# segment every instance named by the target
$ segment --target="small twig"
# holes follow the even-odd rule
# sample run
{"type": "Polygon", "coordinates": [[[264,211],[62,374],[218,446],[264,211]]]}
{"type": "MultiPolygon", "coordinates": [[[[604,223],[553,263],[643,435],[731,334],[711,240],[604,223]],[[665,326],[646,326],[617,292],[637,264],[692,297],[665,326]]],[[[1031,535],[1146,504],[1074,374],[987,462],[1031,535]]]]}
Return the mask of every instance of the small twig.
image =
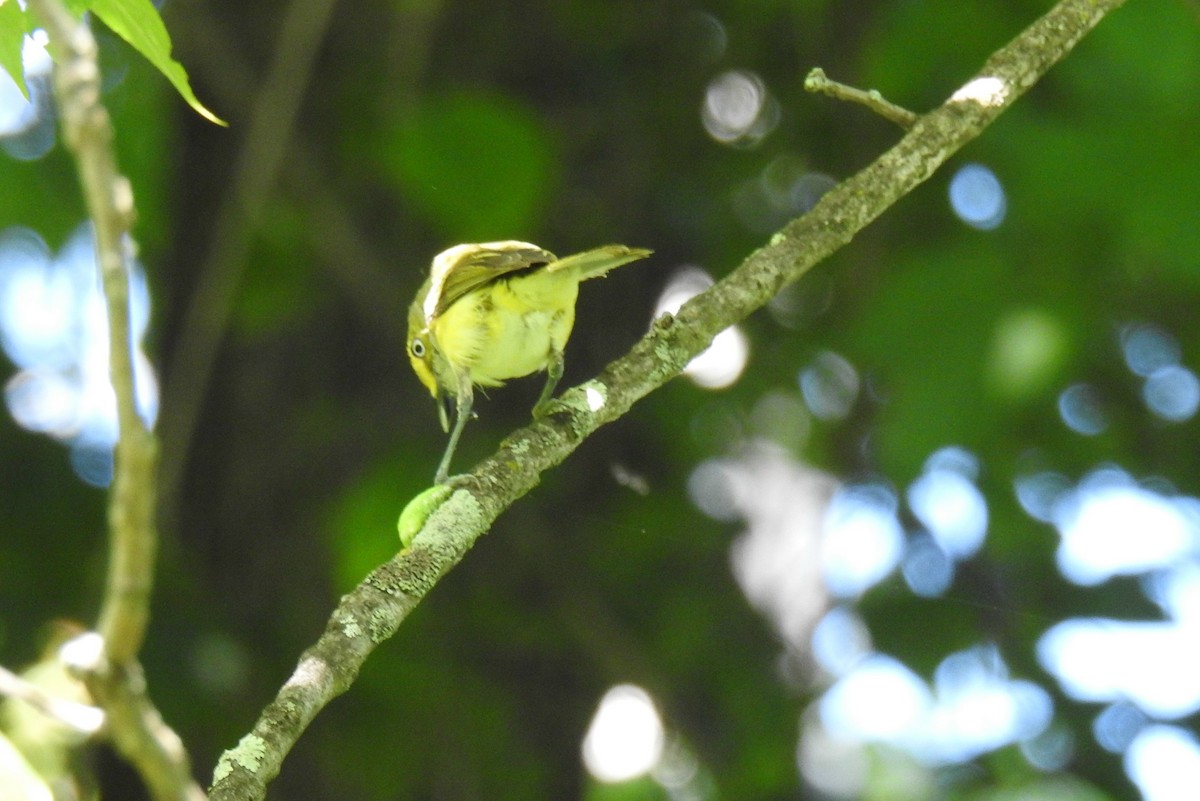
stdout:
{"type": "Polygon", "coordinates": [[[60,0],[30,0],[29,4],[49,33],[51,51],[55,61],[55,90],[61,114],[64,141],[74,157],[86,205],[94,228],[96,251],[106,303],[110,345],[110,375],[116,398],[119,437],[115,450],[115,472],[108,513],[110,555],[104,596],[97,626],[95,658],[88,662],[84,678],[94,699],[107,712],[112,740],[118,751],[135,765],[155,799],[200,799],[205,796],[191,776],[189,763],[176,735],[164,725],[148,699],[137,656],[145,636],[157,547],[157,533],[154,522],[157,457],[157,442],[137,410],[129,298],[130,229],[135,215],[130,182],[118,171],[113,145],[114,131],[101,100],[97,45],[87,25],[74,18],[60,0]]]}
{"type": "Polygon", "coordinates": [[[827,78],[821,67],[814,67],[804,81],[804,88],[809,92],[825,94],[834,98],[863,105],[908,131],[916,122],[918,115],[885,99],[879,91],[874,89],[864,91],[827,78]]]}

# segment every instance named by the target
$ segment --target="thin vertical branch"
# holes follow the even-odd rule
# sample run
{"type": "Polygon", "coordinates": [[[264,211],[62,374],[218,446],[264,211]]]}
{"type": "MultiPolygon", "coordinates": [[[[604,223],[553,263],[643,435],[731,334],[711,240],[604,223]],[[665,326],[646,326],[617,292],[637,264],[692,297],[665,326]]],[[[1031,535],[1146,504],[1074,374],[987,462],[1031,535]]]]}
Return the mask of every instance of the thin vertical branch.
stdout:
{"type": "Polygon", "coordinates": [[[97,626],[101,646],[85,677],[91,693],[108,714],[110,735],[118,750],[137,767],[155,799],[202,799],[205,795],[191,777],[189,764],[179,738],[165,725],[149,700],[137,655],[145,637],[157,547],[155,515],[157,442],[138,411],[129,300],[129,267],[132,245],[129,233],[135,216],[131,184],[117,169],[110,118],[100,99],[100,79],[96,43],[87,25],[74,18],[59,0],[30,0],[30,6],[48,31],[55,64],[55,89],[61,113],[64,141],[74,157],[95,238],[96,252],[106,302],[110,344],[110,374],[116,398],[119,437],[115,451],[115,472],[108,513],[110,552],[105,591],[97,626]]]}
{"type": "Polygon", "coordinates": [[[284,12],[272,61],[254,101],[245,140],[211,238],[211,250],[200,269],[197,288],[186,309],[164,387],[164,411],[160,428],[165,455],[161,481],[163,519],[168,528],[172,526],[195,432],[217,358],[231,318],[238,289],[247,265],[248,253],[264,209],[287,158],[297,115],[316,65],[317,56],[335,6],[335,0],[292,0],[284,12]]]}
{"type": "Polygon", "coordinates": [[[93,224],[97,258],[106,301],[109,333],[110,374],[116,397],[119,433],[115,457],[115,474],[109,509],[111,548],[107,588],[98,629],[104,640],[107,659],[120,663],[136,657],[143,640],[147,619],[157,539],[153,521],[156,454],[156,443],[136,408],[132,334],[130,322],[128,269],[130,242],[128,236],[134,217],[132,189],[127,179],[118,172],[113,149],[113,132],[107,112],[100,102],[100,80],[95,41],[86,25],[76,21],[56,0],[36,0],[32,4],[51,35],[50,44],[56,59],[55,87],[61,111],[64,140],[75,159],[88,212],[93,224]]]}

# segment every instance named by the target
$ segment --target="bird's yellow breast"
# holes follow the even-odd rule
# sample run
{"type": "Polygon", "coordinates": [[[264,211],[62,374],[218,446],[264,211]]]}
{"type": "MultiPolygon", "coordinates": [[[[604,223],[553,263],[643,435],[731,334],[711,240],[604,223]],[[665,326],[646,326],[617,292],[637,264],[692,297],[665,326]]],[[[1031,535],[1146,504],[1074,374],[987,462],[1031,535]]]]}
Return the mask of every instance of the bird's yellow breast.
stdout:
{"type": "Polygon", "coordinates": [[[484,386],[498,386],[506,380],[531,374],[545,368],[552,354],[563,350],[573,327],[575,302],[578,294],[578,277],[569,272],[537,271],[500,279],[468,293],[443,312],[432,326],[440,351],[452,366],[467,370],[472,383],[484,386]]]}

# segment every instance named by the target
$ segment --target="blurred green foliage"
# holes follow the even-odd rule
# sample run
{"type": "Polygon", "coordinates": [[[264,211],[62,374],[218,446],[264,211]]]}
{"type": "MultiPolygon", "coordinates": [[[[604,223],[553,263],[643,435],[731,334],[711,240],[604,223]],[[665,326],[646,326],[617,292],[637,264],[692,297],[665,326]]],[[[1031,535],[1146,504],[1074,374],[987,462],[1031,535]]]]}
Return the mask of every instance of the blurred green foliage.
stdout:
{"type": "MultiPolygon", "coordinates": [[[[1011,482],[1036,468],[1078,477],[1105,462],[1200,494],[1198,422],[1164,423],[1141,405],[1136,378],[1121,366],[1119,330],[1128,323],[1153,322],[1178,339],[1184,364],[1196,366],[1200,179],[1200,22],[1193,4],[1129,3],[948,166],[745,327],[751,354],[739,382],[718,392],[676,380],[591,440],[510,511],[368,662],[353,690],[320,715],[284,766],[271,798],[642,799],[666,797],[654,781],[602,787],[586,777],[578,751],[598,699],[611,684],[634,681],[650,692],[721,798],[810,798],[797,768],[797,740],[825,679],[805,654],[791,652],[734,581],[729,550],[745,526],[704,516],[688,498],[689,476],[704,460],[738,454],[748,435],[774,438],[790,456],[845,480],[879,480],[902,493],[934,450],[956,444],[978,456],[990,520],[987,544],[942,598],[917,598],[895,573],[861,600],[876,646],[928,678],[948,652],[995,642],[1013,672],[1052,691],[1058,724],[1075,736],[1075,758],[1044,776],[1011,746],[961,767],[931,772],[884,748],[873,750],[867,798],[893,798],[899,777],[919,776],[929,798],[1134,798],[1118,757],[1095,745],[1090,727],[1099,707],[1070,702],[1034,657],[1036,637],[1069,614],[1157,615],[1124,580],[1085,590],[1065,582],[1054,565],[1055,531],[1020,511],[1011,482]],[[804,412],[796,377],[824,350],[842,355],[864,380],[857,402],[843,420],[816,419],[804,412]],[[994,232],[964,226],[945,200],[949,176],[967,161],[986,163],[1007,191],[1008,217],[994,232]],[[1111,424],[1099,437],[1083,437],[1062,424],[1055,400],[1076,381],[1096,388],[1111,424]],[[786,425],[763,424],[765,408],[801,410],[786,425]]],[[[1030,0],[710,3],[394,0],[339,6],[311,74],[293,76],[305,100],[264,206],[241,209],[231,191],[250,117],[264,103],[262,79],[279,50],[279,4],[167,3],[165,20],[199,97],[231,124],[225,130],[199,119],[141,59],[107,46],[106,66],[125,76],[108,90],[121,164],[136,188],[139,245],[155,301],[149,345],[167,387],[159,425],[176,412],[170,378],[196,366],[179,346],[196,290],[211,278],[217,219],[257,220],[192,438],[166,444],[165,460],[185,458],[180,487],[163,513],[164,549],[145,661],[153,697],[190,747],[200,778],[251,725],[342,593],[397,548],[396,515],[430,480],[444,441],[430,397],[410,374],[403,351],[404,311],[435,252],[457,242],[521,237],[563,254],[610,241],[655,248],[653,260],[583,288],[563,386],[588,378],[644,332],[660,289],[686,263],[722,276],[803,205],[772,194],[778,176],[814,172],[841,179],[866,165],[901,134],[864,110],[802,92],[810,66],[917,110],[937,104],[1049,4],[1030,0]],[[778,123],[761,139],[721,145],[705,132],[700,113],[710,81],[731,69],[756,73],[778,107],[778,123]]],[[[0,421],[0,663],[14,667],[35,658],[38,627],[57,616],[92,619],[104,574],[104,495],[73,478],[60,445],[19,429],[6,414],[0,421]]],[[[0,227],[31,226],[56,250],[82,218],[76,181],[61,146],[36,163],[0,159],[0,227]]],[[[527,420],[540,380],[488,392],[458,451],[465,466],[527,420]]],[[[100,755],[110,798],[135,798],[131,778],[100,755]]]]}
{"type": "Polygon", "coordinates": [[[496,231],[535,229],[548,199],[557,187],[553,168],[558,162],[549,131],[539,124],[534,114],[507,96],[477,92],[462,92],[430,98],[379,131],[375,158],[385,178],[394,182],[436,229],[468,241],[484,241],[496,231]],[[453,151],[445,146],[450,140],[458,145],[453,151]]]}

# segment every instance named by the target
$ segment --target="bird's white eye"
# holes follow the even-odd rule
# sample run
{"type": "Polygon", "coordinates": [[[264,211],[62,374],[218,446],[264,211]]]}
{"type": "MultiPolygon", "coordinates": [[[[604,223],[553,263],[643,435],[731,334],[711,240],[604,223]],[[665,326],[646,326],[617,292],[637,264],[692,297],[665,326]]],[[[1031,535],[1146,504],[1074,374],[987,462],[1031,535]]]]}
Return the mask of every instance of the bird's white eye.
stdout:
{"type": "Polygon", "coordinates": [[[410,348],[412,355],[416,358],[423,359],[426,354],[426,347],[422,340],[418,339],[414,339],[411,343],[410,348]]]}

